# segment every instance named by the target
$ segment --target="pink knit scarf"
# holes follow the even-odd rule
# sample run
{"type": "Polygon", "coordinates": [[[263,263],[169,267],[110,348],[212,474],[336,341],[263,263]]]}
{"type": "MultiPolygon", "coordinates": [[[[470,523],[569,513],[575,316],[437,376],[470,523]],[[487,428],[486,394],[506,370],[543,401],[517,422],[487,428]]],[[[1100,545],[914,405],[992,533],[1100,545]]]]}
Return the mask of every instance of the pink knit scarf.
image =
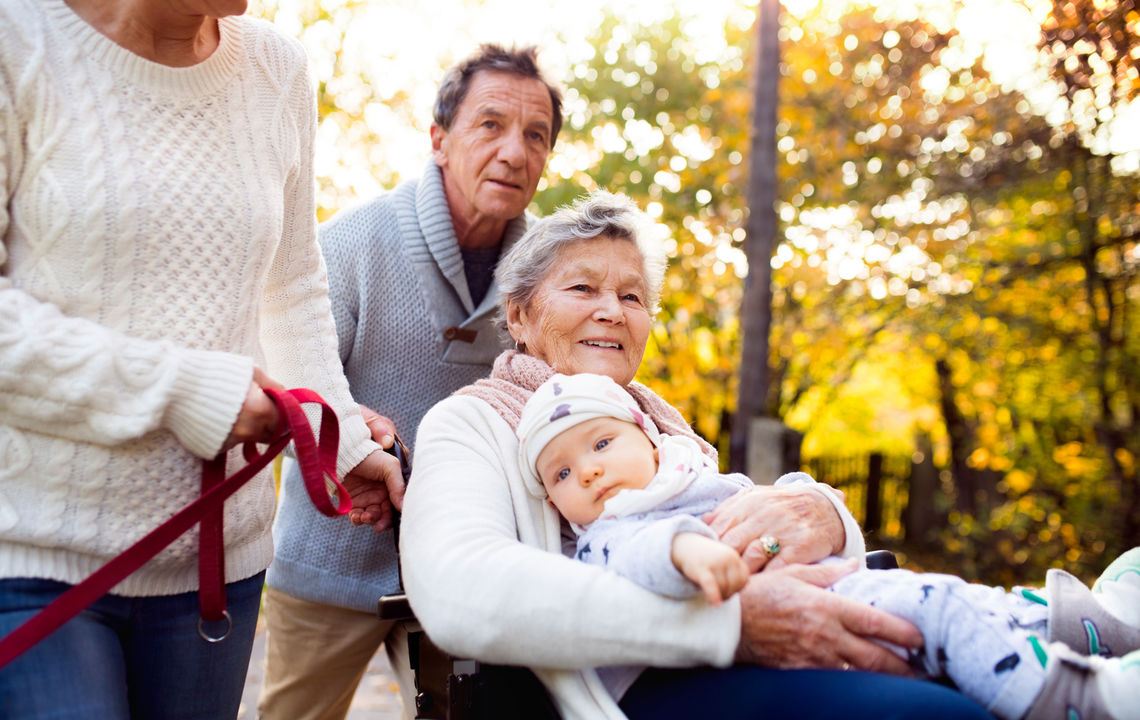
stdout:
{"type": "MultiPolygon", "coordinates": [[[[491,376],[459,390],[456,394],[476,397],[490,404],[513,429],[517,429],[525,403],[537,388],[554,374],[555,370],[544,361],[513,350],[507,350],[498,356],[494,364],[491,376]]],[[[704,453],[715,460],[718,454],[713,447],[693,431],[680,413],[657,394],[641,383],[631,382],[625,388],[638,403],[640,407],[656,424],[660,431],[666,434],[689,437],[698,443],[704,453]]]]}

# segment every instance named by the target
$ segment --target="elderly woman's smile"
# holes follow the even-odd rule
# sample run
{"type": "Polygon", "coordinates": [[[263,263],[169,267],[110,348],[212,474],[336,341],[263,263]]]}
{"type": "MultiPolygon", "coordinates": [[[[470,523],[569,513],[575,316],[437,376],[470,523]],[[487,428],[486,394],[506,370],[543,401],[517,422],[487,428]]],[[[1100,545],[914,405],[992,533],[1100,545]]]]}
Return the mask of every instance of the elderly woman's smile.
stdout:
{"type": "Polygon", "coordinates": [[[607,375],[624,386],[632,380],[642,359],[650,328],[651,319],[647,305],[647,284],[643,274],[643,258],[636,245],[630,240],[603,235],[598,237],[576,241],[561,250],[552,268],[540,282],[530,303],[525,306],[508,303],[508,325],[513,336],[526,347],[527,353],[548,363],[557,371],[568,374],[587,372],[607,375]]]}

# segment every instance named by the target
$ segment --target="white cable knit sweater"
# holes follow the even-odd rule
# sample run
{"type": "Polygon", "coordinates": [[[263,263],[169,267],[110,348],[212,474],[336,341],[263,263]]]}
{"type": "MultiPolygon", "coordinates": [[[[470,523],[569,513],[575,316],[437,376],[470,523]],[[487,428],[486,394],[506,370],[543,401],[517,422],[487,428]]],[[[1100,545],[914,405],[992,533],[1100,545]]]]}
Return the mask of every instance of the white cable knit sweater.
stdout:
{"type": "MultiPolygon", "coordinates": [[[[233,17],[220,21],[221,44],[209,59],[190,68],[170,68],[141,59],[96,32],[59,0],[5,0],[0,6],[0,577],[37,577],[77,582],[199,495],[201,459],[217,454],[241,407],[255,362],[288,387],[307,386],[321,393],[342,417],[341,474],[376,448],[352,403],[340,369],[323,265],[316,243],[312,164],[315,98],[303,50],[262,21],[233,17]]],[[[272,556],[271,524],[275,499],[271,475],[262,473],[226,503],[226,581],[246,578],[266,568],[272,556]]],[[[190,532],[114,590],[125,595],[169,594],[196,589],[196,532],[190,532]]],[[[231,452],[230,472],[242,462],[231,452]]]]}

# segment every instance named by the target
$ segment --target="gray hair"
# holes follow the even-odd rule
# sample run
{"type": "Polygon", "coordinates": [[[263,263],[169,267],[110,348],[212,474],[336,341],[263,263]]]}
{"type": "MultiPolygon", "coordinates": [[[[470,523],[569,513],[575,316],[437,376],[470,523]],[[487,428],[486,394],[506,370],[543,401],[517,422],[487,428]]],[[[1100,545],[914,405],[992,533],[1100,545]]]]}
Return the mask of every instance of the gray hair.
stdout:
{"type": "Polygon", "coordinates": [[[493,43],[485,43],[472,55],[450,68],[446,73],[438,90],[433,109],[433,121],[442,129],[450,131],[460,107],[468,92],[473,77],[478,71],[501,72],[538,80],[546,86],[551,101],[552,113],[552,124],[549,144],[552,149],[563,123],[561,106],[562,102],[560,90],[544,76],[537,62],[537,48],[533,46],[508,49],[493,43]]]}
{"type": "Polygon", "coordinates": [[[563,249],[572,243],[604,236],[632,241],[642,257],[641,273],[646,289],[645,305],[651,317],[658,312],[667,261],[664,245],[652,233],[652,220],[627,196],[597,190],[556,211],[551,215],[533,224],[498,263],[494,276],[500,291],[500,325],[505,327],[506,303],[508,299],[524,307],[529,307],[539,286],[557,261],[563,249]]]}

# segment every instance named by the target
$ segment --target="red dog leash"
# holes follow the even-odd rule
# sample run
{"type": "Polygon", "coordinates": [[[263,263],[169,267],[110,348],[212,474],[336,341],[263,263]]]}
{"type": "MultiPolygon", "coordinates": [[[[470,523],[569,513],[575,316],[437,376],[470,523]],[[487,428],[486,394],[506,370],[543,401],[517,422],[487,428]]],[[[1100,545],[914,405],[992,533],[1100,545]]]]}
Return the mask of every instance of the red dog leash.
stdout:
{"type": "Polygon", "coordinates": [[[203,464],[201,496],[99,569],[85,580],[69,589],[0,641],[0,669],[5,666],[98,599],[196,524],[200,523],[199,562],[199,632],[206,641],[216,642],[225,638],[229,630],[217,637],[208,636],[202,629],[202,621],[228,620],[225,604],[223,525],[222,509],[225,501],[283,451],[291,439],[305,487],[314,506],[325,515],[333,516],[346,514],[352,505],[348,493],[336,478],[336,458],[339,441],[339,428],[335,414],[317,393],[307,389],[277,390],[265,389],[265,393],[276,403],[280,414],[277,435],[264,452],[258,453],[254,443],[245,443],[242,451],[248,465],[226,479],[224,454],[203,464]],[[321,408],[320,441],[315,438],[301,403],[318,403],[321,408]],[[337,504],[333,504],[330,493],[335,493],[337,504]]]}

